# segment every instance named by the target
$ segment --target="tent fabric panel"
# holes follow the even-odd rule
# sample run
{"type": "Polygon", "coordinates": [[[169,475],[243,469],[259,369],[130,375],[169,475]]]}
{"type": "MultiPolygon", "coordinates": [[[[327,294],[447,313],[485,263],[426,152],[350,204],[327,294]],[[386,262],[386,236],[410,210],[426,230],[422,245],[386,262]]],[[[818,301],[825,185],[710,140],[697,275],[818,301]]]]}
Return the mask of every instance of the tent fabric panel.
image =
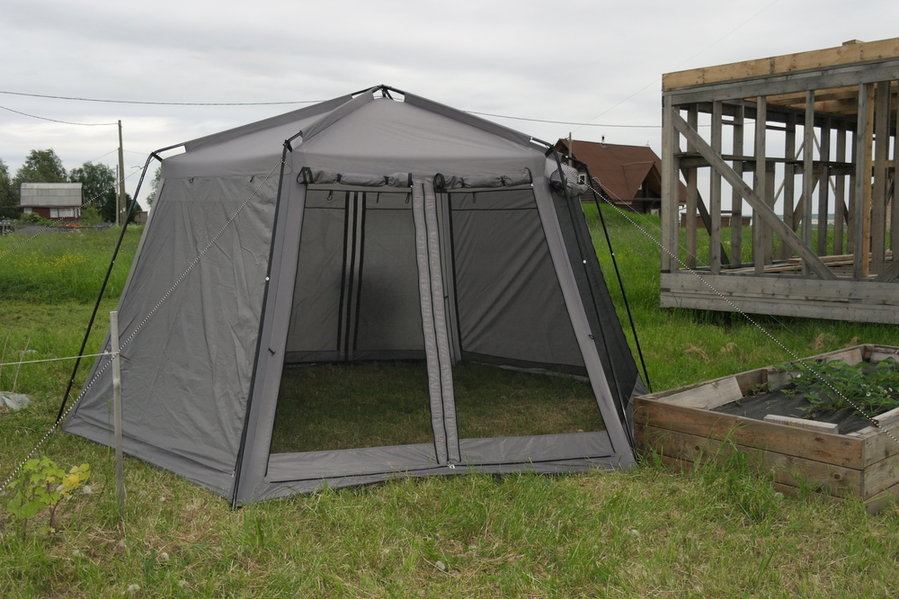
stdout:
{"type": "MultiPolygon", "coordinates": [[[[160,195],[128,288],[120,301],[119,314],[123,351],[129,359],[122,362],[124,432],[134,441],[184,458],[193,466],[178,473],[201,481],[208,472],[233,472],[243,424],[243,413],[254,355],[276,185],[272,180],[242,178],[166,180],[165,195],[160,195]]],[[[98,377],[68,419],[66,430],[76,431],[80,420],[98,428],[111,430],[107,401],[111,396],[111,375],[100,357],[89,378],[98,377]]]]}
{"type": "MultiPolygon", "coordinates": [[[[375,483],[398,478],[475,473],[489,474],[538,473],[546,474],[601,471],[630,468],[634,462],[623,461],[615,454],[610,442],[598,438],[595,444],[598,455],[569,460],[521,461],[498,464],[479,464],[467,463],[411,469],[402,471],[357,475],[339,475],[326,478],[286,481],[268,481],[258,486],[257,493],[252,499],[243,502],[268,500],[300,493],[308,493],[327,488],[334,489],[375,483]]],[[[460,440],[463,450],[470,451],[468,443],[477,446],[481,440],[460,440]]],[[[602,431],[597,435],[605,435],[602,431]]]]}
{"type": "Polygon", "coordinates": [[[387,99],[376,99],[361,106],[330,125],[327,129],[294,148],[294,158],[299,164],[317,169],[349,173],[384,173],[410,172],[418,176],[443,172],[460,173],[470,177],[490,176],[496,173],[513,173],[527,167],[533,174],[545,170],[545,158],[540,152],[515,141],[497,136],[478,127],[461,123],[442,114],[410,104],[387,99]]]}
{"type": "Polygon", "coordinates": [[[360,273],[356,312],[358,316],[353,349],[354,356],[377,355],[381,352],[386,356],[400,352],[423,353],[424,347],[418,284],[418,273],[415,255],[415,231],[410,195],[402,193],[366,193],[363,198],[364,226],[361,244],[360,273]]]}
{"type": "Polygon", "coordinates": [[[434,444],[411,444],[409,445],[387,446],[369,448],[270,454],[265,481],[274,482],[294,481],[308,479],[317,480],[350,474],[357,475],[380,473],[398,473],[437,465],[434,444]]]}
{"type": "Polygon", "coordinates": [[[531,189],[516,191],[478,193],[462,197],[450,196],[458,315],[462,351],[552,367],[556,365],[583,367],[583,362],[549,253],[531,189]]]}
{"type": "Polygon", "coordinates": [[[511,463],[526,461],[540,462],[545,461],[572,460],[609,457],[614,453],[607,434],[602,432],[589,432],[489,438],[468,438],[461,441],[462,463],[477,465],[511,463]]]}
{"type": "Polygon", "coordinates": [[[238,460],[235,483],[231,497],[232,505],[248,502],[257,496],[264,483],[264,476],[269,454],[286,351],[288,329],[292,310],[298,258],[305,214],[306,193],[305,186],[297,185],[289,171],[282,179],[272,233],[268,283],[259,324],[258,347],[245,415],[244,437],[238,460]]]}

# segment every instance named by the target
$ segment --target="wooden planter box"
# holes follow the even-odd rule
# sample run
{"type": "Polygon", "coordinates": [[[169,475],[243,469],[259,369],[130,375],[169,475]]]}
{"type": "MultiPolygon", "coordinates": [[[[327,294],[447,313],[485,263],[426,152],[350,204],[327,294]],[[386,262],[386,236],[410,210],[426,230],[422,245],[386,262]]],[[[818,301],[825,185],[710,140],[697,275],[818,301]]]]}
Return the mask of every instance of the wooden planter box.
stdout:
{"type": "MultiPolygon", "coordinates": [[[[654,452],[675,468],[689,469],[696,461],[721,458],[735,450],[745,452],[754,468],[773,473],[775,487],[782,492],[794,493],[802,487],[837,498],[854,497],[864,500],[870,513],[881,511],[892,499],[899,500],[899,408],[874,417],[878,427],[872,425],[853,433],[843,434],[826,431],[807,420],[788,424],[721,413],[712,409],[745,398],[751,389],[784,376],[774,367],[766,367],[686,387],[645,395],[635,399],[635,430],[638,449],[644,452],[654,452]]],[[[842,360],[852,364],[862,361],[875,362],[890,358],[899,360],[899,347],[871,345],[861,345],[847,349],[814,356],[805,360],[842,360]]]]}

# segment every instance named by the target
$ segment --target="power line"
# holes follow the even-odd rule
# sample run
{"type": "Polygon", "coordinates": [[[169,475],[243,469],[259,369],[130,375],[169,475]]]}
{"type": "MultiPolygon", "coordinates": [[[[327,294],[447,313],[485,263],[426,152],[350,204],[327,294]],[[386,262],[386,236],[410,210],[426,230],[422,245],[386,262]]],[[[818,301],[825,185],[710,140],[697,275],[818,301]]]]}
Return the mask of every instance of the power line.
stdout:
{"type": "Polygon", "coordinates": [[[0,90],[0,94],[38,98],[116,104],[148,105],[191,106],[255,106],[301,104],[318,104],[321,100],[299,101],[276,101],[254,102],[185,102],[163,101],[129,100],[109,99],[55,95],[0,90]]]}
{"type": "MultiPolygon", "coordinates": [[[[51,99],[116,104],[178,106],[255,106],[301,104],[314,104],[320,101],[277,101],[255,102],[181,102],[105,99],[41,94],[0,90],[0,94],[51,99]]],[[[605,124],[533,118],[476,111],[465,111],[471,114],[490,117],[530,122],[575,126],[621,128],[656,129],[662,125],[605,124]]],[[[34,118],[69,124],[84,124],[82,123],[72,123],[29,114],[6,108],[6,110],[34,118]]]]}
{"type": "Polygon", "coordinates": [[[639,125],[617,124],[606,124],[578,122],[556,120],[529,118],[474,111],[466,111],[471,114],[483,116],[533,122],[553,124],[582,126],[595,127],[622,128],[661,128],[661,125],[639,125]]]}
{"type": "Polygon", "coordinates": [[[69,125],[88,126],[114,126],[118,123],[80,123],[55,119],[40,116],[16,110],[0,105],[0,109],[24,116],[41,120],[69,125]]]}

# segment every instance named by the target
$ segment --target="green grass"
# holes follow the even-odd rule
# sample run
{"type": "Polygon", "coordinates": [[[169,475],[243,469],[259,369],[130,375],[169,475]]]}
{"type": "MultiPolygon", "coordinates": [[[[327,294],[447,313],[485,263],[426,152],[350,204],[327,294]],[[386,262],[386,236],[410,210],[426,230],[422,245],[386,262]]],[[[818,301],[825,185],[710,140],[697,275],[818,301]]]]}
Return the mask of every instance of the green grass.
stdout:
{"type": "MultiPolygon", "coordinates": [[[[423,362],[382,362],[354,364],[327,364],[288,369],[283,375],[272,443],[272,452],[304,451],[369,447],[432,442],[431,416],[429,411],[427,373],[423,362]]],[[[472,438],[560,433],[602,429],[602,424],[589,383],[566,377],[517,372],[475,363],[458,363],[453,368],[458,427],[461,438],[472,438]]]]}
{"type": "MultiPolygon", "coordinates": [[[[584,597],[887,597],[899,594],[899,510],[895,506],[872,518],[857,501],[834,503],[811,496],[792,498],[775,493],[765,478],[751,474],[738,457],[726,465],[706,465],[689,474],[675,474],[648,462],[630,473],[597,473],[553,477],[521,474],[501,477],[478,475],[395,481],[363,488],[325,491],[230,511],[224,500],[175,476],[133,459],[126,459],[127,504],[123,536],[116,523],[111,451],[76,437],[57,433],[42,451],[66,467],[88,461],[93,468],[92,495],[78,495],[60,509],[58,534],[32,533],[23,538],[17,524],[0,512],[0,596],[5,597],[584,597]]],[[[655,389],[663,389],[790,359],[765,333],[734,315],[658,309],[658,249],[614,212],[607,215],[655,389]]],[[[5,294],[0,320],[1,361],[15,359],[27,345],[46,357],[76,352],[92,299],[46,279],[38,285],[38,269],[12,272],[37,291],[15,303],[5,294]]],[[[71,364],[54,363],[20,368],[17,387],[36,398],[24,411],[0,414],[0,476],[5,477],[51,425],[71,364]]],[[[897,327],[794,319],[760,318],[766,329],[792,352],[805,356],[857,342],[898,343],[897,327]]],[[[0,269],[8,273],[11,253],[0,257],[0,269]]],[[[20,251],[30,252],[45,242],[39,237],[20,251]]],[[[0,375],[7,386],[14,371],[7,366],[0,375]]],[[[138,238],[131,234],[126,240],[132,252],[138,238]]],[[[96,260],[105,265],[106,247],[96,260]]],[[[100,320],[113,304],[105,302],[100,320]]]]}

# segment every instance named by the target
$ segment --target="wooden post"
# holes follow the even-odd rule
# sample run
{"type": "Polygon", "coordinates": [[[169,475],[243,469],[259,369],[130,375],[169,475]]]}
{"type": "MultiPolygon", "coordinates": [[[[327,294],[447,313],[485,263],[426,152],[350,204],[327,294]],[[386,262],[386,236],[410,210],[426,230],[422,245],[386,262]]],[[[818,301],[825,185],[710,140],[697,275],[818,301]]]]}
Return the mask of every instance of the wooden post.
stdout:
{"type": "Polygon", "coordinates": [[[670,96],[663,96],[662,161],[662,245],[661,266],[662,272],[676,272],[678,268],[677,256],[679,251],[678,224],[679,187],[678,168],[676,154],[679,136],[673,127],[673,115],[675,110],[670,96]]]}
{"type": "Polygon", "coordinates": [[[125,213],[124,215],[126,201],[125,198],[125,185],[122,133],[122,124],[120,119],[118,122],[118,136],[119,140],[118,153],[118,190],[116,208],[116,226],[123,226],[125,223],[125,213]]]}
{"type": "MultiPolygon", "coordinates": [[[[690,167],[685,171],[687,188],[686,207],[686,263],[689,268],[695,268],[697,264],[696,256],[697,246],[697,204],[698,194],[697,167],[690,167]]],[[[698,130],[698,107],[694,104],[688,108],[687,117],[688,124],[693,131],[698,130]]],[[[695,148],[688,142],[687,152],[695,152],[695,148]]]]}
{"type": "Polygon", "coordinates": [[[122,412],[121,374],[120,363],[118,315],[117,311],[111,311],[110,316],[110,340],[112,359],[113,405],[115,455],[115,472],[117,504],[120,518],[124,521],[125,497],[123,466],[122,412]]]}
{"type": "MultiPolygon", "coordinates": [[[[845,193],[846,177],[843,173],[836,176],[836,184],[834,198],[834,206],[833,252],[835,255],[844,254],[843,246],[844,229],[845,193]]],[[[846,161],[846,122],[840,122],[837,131],[836,154],[836,161],[841,163],[846,161]]]]}
{"type": "Polygon", "coordinates": [[[897,102],[896,111],[896,128],[894,132],[893,163],[893,186],[892,190],[891,233],[891,239],[892,259],[894,263],[899,263],[899,146],[899,115],[899,102],[897,102]]]}
{"type": "MultiPolygon", "coordinates": [[[[710,240],[709,244],[710,252],[710,269],[713,274],[719,274],[721,267],[721,237],[720,233],[721,225],[721,175],[714,169],[710,169],[710,188],[709,207],[711,222],[710,240]]],[[[720,155],[722,147],[722,101],[715,101],[712,106],[711,127],[711,145],[714,152],[720,155]]]]}
{"type": "Polygon", "coordinates": [[[853,276],[857,279],[867,278],[870,270],[871,233],[871,212],[872,190],[871,182],[872,170],[872,156],[874,108],[874,86],[870,84],[860,84],[858,99],[858,120],[856,134],[855,218],[854,228],[855,228],[853,276]]]}
{"type": "Polygon", "coordinates": [[[820,128],[820,142],[819,157],[820,163],[818,181],[818,206],[817,211],[818,215],[817,224],[817,255],[827,255],[829,200],[829,168],[827,164],[830,159],[830,120],[828,117],[820,128]]]}
{"type": "MultiPolygon", "coordinates": [[[[754,141],[755,151],[754,191],[767,204],[769,200],[767,194],[768,190],[766,160],[767,105],[765,96],[758,96],[756,102],[755,137],[754,141]]],[[[752,222],[753,246],[753,261],[755,268],[755,273],[759,274],[763,273],[770,250],[767,243],[766,227],[762,219],[757,217],[754,210],[752,222]]]]}
{"type": "MultiPolygon", "coordinates": [[[[801,237],[802,243],[811,250],[812,226],[812,197],[815,183],[814,162],[814,147],[815,143],[814,134],[815,100],[815,90],[809,90],[806,94],[805,116],[804,123],[803,160],[803,175],[802,180],[803,186],[802,199],[803,211],[802,209],[801,237]]],[[[808,274],[808,265],[803,265],[804,272],[808,274]]]]}
{"type": "MultiPolygon", "coordinates": [[[[739,190],[732,186],[731,212],[731,265],[738,268],[742,263],[742,237],[743,233],[742,218],[742,208],[743,198],[739,190]]],[[[743,173],[744,137],[745,108],[742,104],[736,107],[733,122],[732,146],[735,159],[732,166],[735,173],[741,178],[743,173]]]]}
{"type": "MultiPolygon", "coordinates": [[[[795,174],[796,168],[793,162],[796,158],[796,116],[791,112],[786,118],[784,179],[783,186],[784,201],[783,208],[783,220],[795,231],[795,224],[793,216],[795,193],[795,174]]],[[[786,259],[790,257],[786,244],[781,242],[778,253],[779,259],[786,259]]]]}
{"type": "Polygon", "coordinates": [[[874,176],[871,212],[871,248],[872,254],[871,269],[875,275],[883,271],[885,262],[886,238],[886,215],[888,187],[888,163],[890,139],[889,131],[890,121],[890,81],[876,83],[875,102],[875,120],[874,124],[876,145],[874,151],[874,176]]]}

